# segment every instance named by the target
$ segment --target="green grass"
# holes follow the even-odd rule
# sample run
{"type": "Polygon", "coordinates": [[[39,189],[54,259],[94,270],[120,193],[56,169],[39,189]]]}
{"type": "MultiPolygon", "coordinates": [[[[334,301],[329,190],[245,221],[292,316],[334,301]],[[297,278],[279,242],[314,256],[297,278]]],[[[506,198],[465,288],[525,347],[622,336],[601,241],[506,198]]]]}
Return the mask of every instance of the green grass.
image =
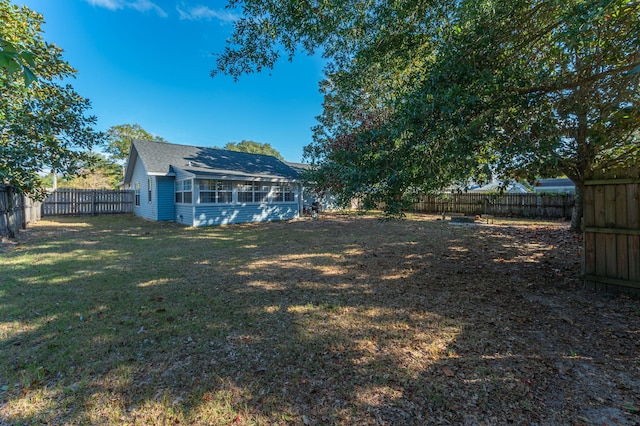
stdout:
{"type": "Polygon", "coordinates": [[[54,219],[38,222],[17,248],[0,254],[0,395],[2,418],[10,423],[119,424],[365,424],[382,417],[394,418],[391,409],[411,411],[402,395],[415,394],[410,404],[443,407],[448,399],[440,368],[458,357],[454,344],[465,328],[464,318],[442,304],[446,278],[455,264],[436,272],[433,251],[450,248],[451,256],[471,231],[480,243],[487,241],[480,231],[450,226],[434,220],[410,220],[383,224],[374,217],[347,215],[309,221],[198,228],[148,222],[129,216],[54,219]]]}

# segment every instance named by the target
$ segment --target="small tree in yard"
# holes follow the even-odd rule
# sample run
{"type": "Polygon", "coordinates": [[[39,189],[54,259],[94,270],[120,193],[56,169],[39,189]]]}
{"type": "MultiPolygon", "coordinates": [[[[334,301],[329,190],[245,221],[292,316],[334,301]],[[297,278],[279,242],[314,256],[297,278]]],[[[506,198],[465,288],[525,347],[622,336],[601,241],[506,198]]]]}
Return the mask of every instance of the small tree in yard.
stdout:
{"type": "Polygon", "coordinates": [[[236,76],[273,67],[282,53],[291,58],[299,49],[311,53],[320,48],[327,61],[322,89],[325,95],[324,110],[314,131],[314,139],[305,152],[315,165],[315,179],[346,199],[358,197],[375,202],[384,201],[390,213],[396,213],[417,194],[439,190],[453,182],[487,178],[491,172],[502,178],[531,178],[565,174],[576,184],[576,207],[571,227],[580,229],[585,174],[592,170],[640,162],[640,147],[634,135],[640,127],[640,3],[632,0],[482,0],[402,2],[373,2],[366,0],[307,3],[295,0],[257,1],[242,1],[244,17],[235,22],[235,31],[226,50],[220,56],[213,74],[224,73],[236,76]]]}
{"type": "Polygon", "coordinates": [[[0,0],[0,46],[2,50],[0,56],[0,82],[2,94],[0,98],[0,183],[10,185],[18,192],[38,198],[45,193],[38,173],[51,168],[64,175],[73,175],[91,160],[88,150],[102,142],[102,134],[92,128],[96,121],[95,117],[85,115],[90,106],[89,101],[78,95],[70,85],[54,82],[74,76],[76,71],[62,58],[62,49],[44,41],[41,35],[42,16],[26,7],[13,5],[5,0],[0,0]]]}

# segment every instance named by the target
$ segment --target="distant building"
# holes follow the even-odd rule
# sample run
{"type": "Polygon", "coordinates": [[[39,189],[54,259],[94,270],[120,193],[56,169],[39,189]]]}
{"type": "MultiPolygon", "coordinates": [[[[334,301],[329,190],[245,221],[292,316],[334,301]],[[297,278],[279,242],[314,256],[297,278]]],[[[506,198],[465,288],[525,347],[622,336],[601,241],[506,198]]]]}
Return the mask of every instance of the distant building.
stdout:
{"type": "Polygon", "coordinates": [[[531,191],[526,187],[522,184],[517,182],[510,182],[505,185],[505,183],[501,181],[494,181],[485,185],[471,188],[469,192],[480,193],[496,193],[500,192],[507,193],[530,193],[531,191]]]}
{"type": "Polygon", "coordinates": [[[537,180],[534,184],[534,192],[537,193],[575,193],[575,186],[573,182],[568,178],[552,178],[548,179],[541,179],[537,180]]]}

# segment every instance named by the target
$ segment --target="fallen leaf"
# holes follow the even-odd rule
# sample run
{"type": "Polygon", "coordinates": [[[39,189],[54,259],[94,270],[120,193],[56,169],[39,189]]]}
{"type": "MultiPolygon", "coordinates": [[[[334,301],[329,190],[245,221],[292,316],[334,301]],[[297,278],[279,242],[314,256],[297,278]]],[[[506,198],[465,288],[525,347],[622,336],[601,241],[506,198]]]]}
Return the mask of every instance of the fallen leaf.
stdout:
{"type": "Polygon", "coordinates": [[[450,367],[446,366],[445,365],[442,369],[443,374],[448,377],[454,377],[455,373],[454,372],[450,367]]]}

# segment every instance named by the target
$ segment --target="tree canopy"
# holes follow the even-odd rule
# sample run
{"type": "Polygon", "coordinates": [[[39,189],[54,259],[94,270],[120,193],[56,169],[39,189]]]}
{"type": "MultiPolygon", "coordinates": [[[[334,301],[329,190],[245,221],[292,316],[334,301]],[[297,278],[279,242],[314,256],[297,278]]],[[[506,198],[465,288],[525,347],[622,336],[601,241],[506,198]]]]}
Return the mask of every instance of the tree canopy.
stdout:
{"type": "Polygon", "coordinates": [[[110,154],[112,159],[118,161],[126,161],[128,157],[132,141],[136,139],[157,141],[162,142],[166,142],[165,138],[150,133],[144,129],[138,124],[123,124],[110,127],[107,132],[107,144],[105,151],[110,154]]]}
{"type": "Polygon", "coordinates": [[[233,142],[229,142],[222,148],[227,150],[257,154],[271,155],[283,161],[284,159],[282,155],[268,143],[261,143],[247,140],[243,140],[238,143],[233,142]]]}
{"type": "Polygon", "coordinates": [[[640,128],[639,91],[640,43],[640,3],[632,0],[466,0],[377,2],[372,0],[275,1],[233,0],[229,5],[243,8],[243,18],[237,21],[229,44],[219,57],[215,71],[237,77],[274,66],[281,55],[291,58],[299,50],[309,53],[319,49],[328,61],[321,87],[325,97],[323,112],[314,131],[314,140],[304,151],[316,166],[314,179],[345,199],[357,196],[372,203],[384,201],[389,213],[397,213],[419,193],[436,191],[456,181],[481,180],[491,177],[522,179],[566,174],[576,185],[577,197],[574,227],[580,227],[581,197],[585,174],[594,169],[639,162],[640,151],[636,132],[640,128]]]}
{"type": "Polygon", "coordinates": [[[62,49],[45,41],[42,36],[43,16],[24,6],[11,5],[7,0],[0,0],[0,87],[2,94],[0,98],[0,183],[10,184],[19,192],[38,197],[43,194],[42,182],[38,173],[51,168],[64,175],[75,174],[90,158],[86,152],[102,142],[102,134],[94,130],[95,117],[86,115],[91,103],[76,93],[71,85],[57,82],[72,78],[76,72],[62,57],[62,49]]]}
{"type": "Polygon", "coordinates": [[[55,184],[53,174],[48,174],[42,177],[42,186],[49,188],[69,188],[92,189],[116,189],[118,184],[122,181],[123,167],[104,155],[99,153],[90,153],[91,160],[82,167],[76,175],[57,178],[55,184]]]}

